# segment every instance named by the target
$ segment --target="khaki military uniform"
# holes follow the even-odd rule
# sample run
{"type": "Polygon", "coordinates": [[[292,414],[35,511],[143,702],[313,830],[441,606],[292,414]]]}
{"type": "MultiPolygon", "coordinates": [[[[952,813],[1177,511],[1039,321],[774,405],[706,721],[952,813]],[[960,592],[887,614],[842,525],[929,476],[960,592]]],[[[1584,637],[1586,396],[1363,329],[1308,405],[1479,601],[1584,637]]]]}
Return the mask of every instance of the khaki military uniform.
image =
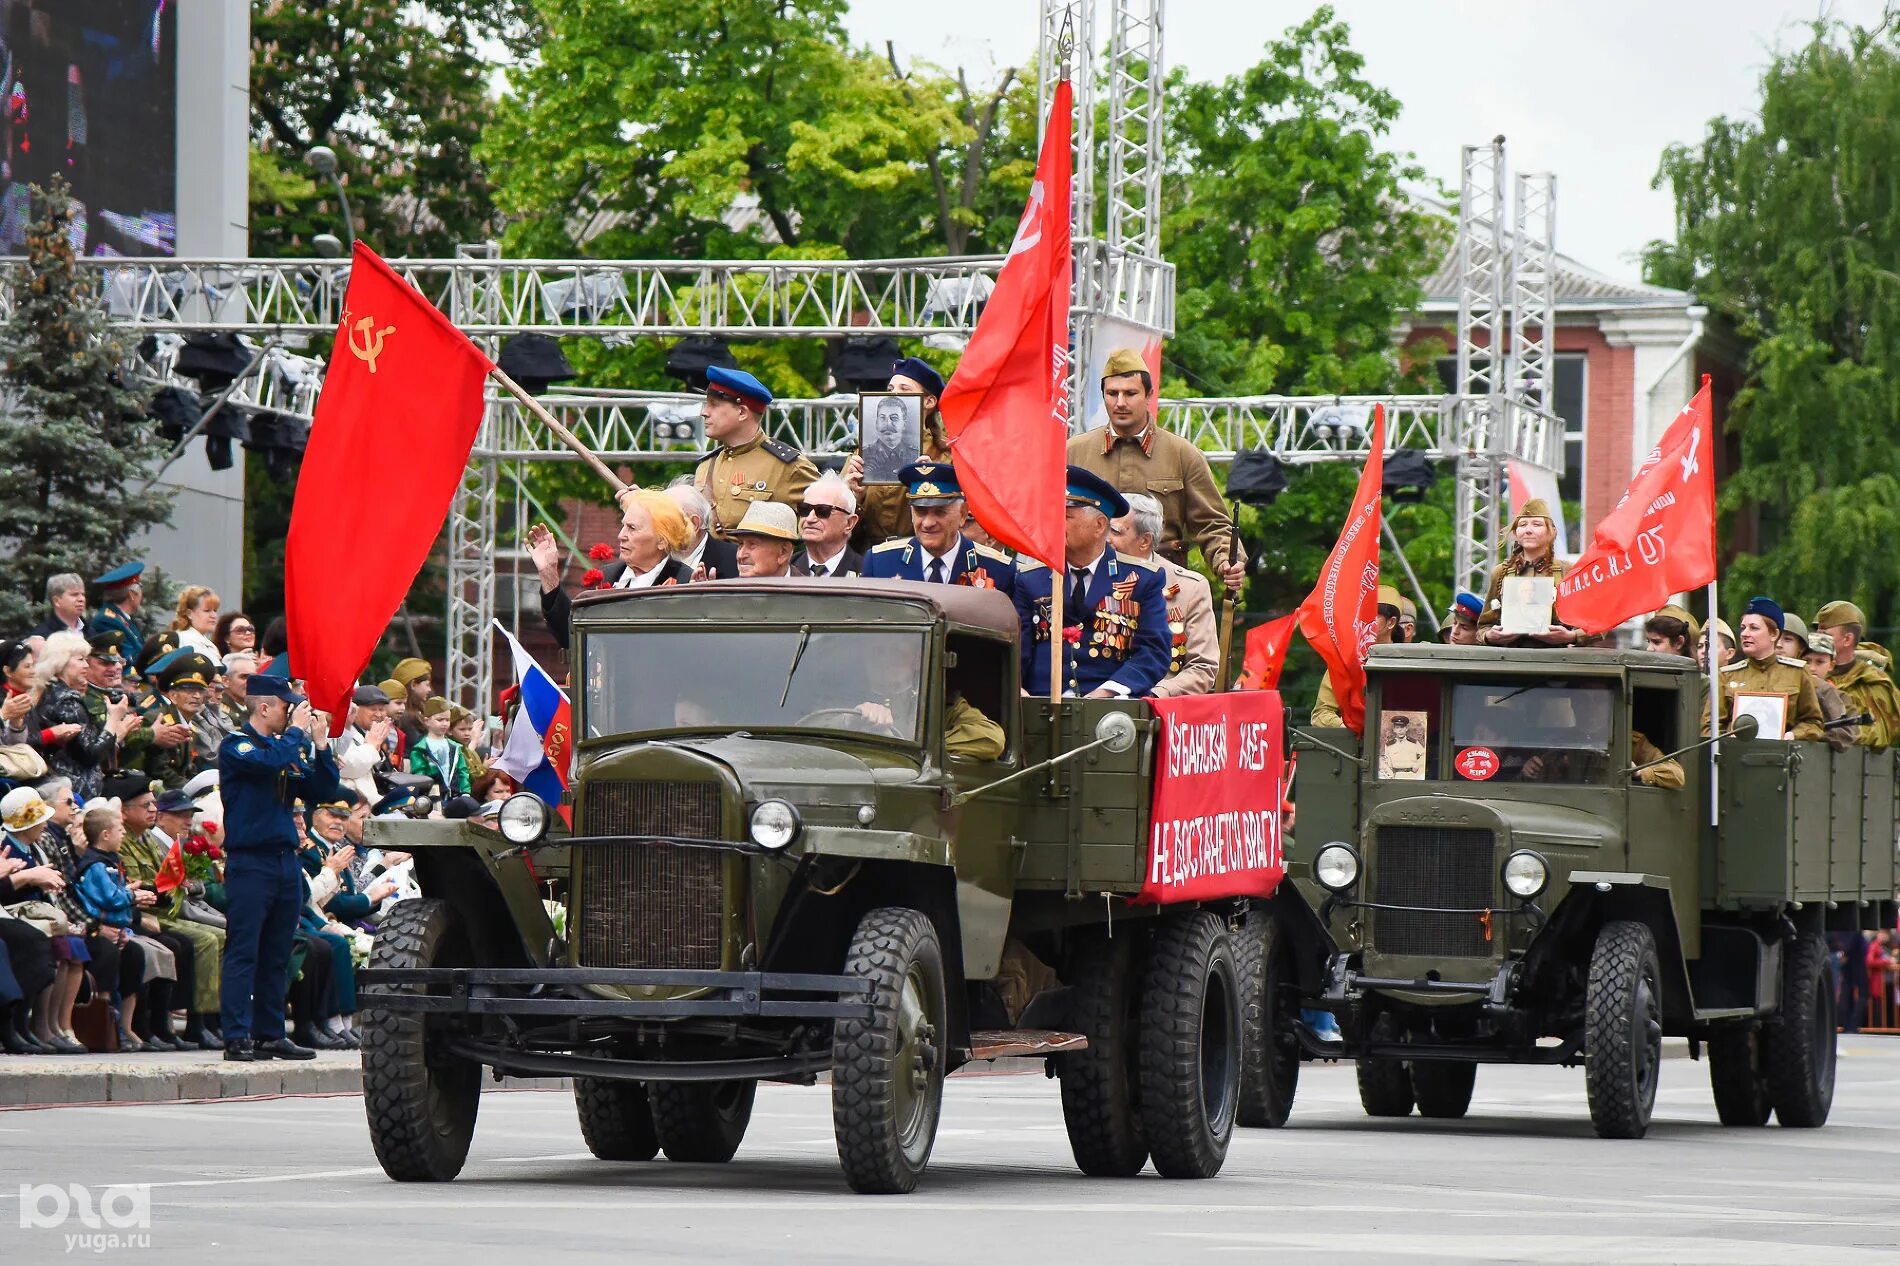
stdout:
{"type": "Polygon", "coordinates": [[[129,742],[122,762],[122,767],[142,769],[152,779],[163,784],[166,789],[181,789],[201,766],[196,758],[194,741],[190,739],[178,746],[169,748],[160,746],[149,737],[158,725],[191,724],[178,709],[162,696],[158,696],[144,714],[141,729],[148,737],[145,743],[135,747],[129,742]]]}
{"type": "MultiPolygon", "coordinates": [[[[913,532],[913,520],[905,486],[901,484],[866,484],[858,505],[859,523],[853,534],[861,550],[867,550],[888,540],[908,538],[913,532]]],[[[952,457],[947,440],[942,434],[939,423],[933,419],[926,428],[921,441],[921,458],[939,461],[951,461],[952,457]]]]}
{"type": "Polygon", "coordinates": [[[1680,763],[1673,759],[1660,761],[1666,755],[1639,731],[1631,731],[1631,748],[1632,764],[1640,766],[1656,760],[1662,762],[1649,768],[1640,770],[1636,775],[1639,782],[1646,786],[1668,789],[1681,789],[1686,783],[1684,771],[1680,763]]]}
{"type": "Polygon", "coordinates": [[[1328,672],[1322,679],[1310,717],[1309,724],[1316,728],[1344,728],[1344,723],[1328,672]]]}
{"type": "MultiPolygon", "coordinates": [[[[1824,741],[1823,718],[1812,678],[1801,661],[1777,656],[1759,661],[1744,659],[1720,669],[1720,719],[1726,730],[1731,720],[1733,696],[1737,691],[1779,693],[1787,697],[1786,721],[1790,740],[1824,741]]],[[[1703,724],[1704,737],[1708,735],[1708,721],[1705,713],[1703,724]]]]}
{"type": "Polygon", "coordinates": [[[1561,582],[1567,570],[1567,565],[1563,559],[1552,557],[1539,564],[1530,564],[1521,559],[1514,563],[1508,559],[1495,565],[1491,571],[1483,608],[1478,623],[1481,629],[1498,625],[1502,616],[1502,585],[1505,579],[1512,576],[1526,576],[1547,575],[1555,582],[1561,582]]]}
{"type": "Polygon", "coordinates": [[[987,761],[993,761],[1001,757],[1006,747],[1006,733],[1000,725],[986,716],[961,696],[956,696],[945,711],[945,749],[948,756],[987,761]]]}
{"type": "Polygon", "coordinates": [[[702,459],[695,468],[694,482],[712,505],[712,532],[722,539],[728,539],[750,505],[756,502],[776,502],[795,508],[819,473],[814,464],[794,447],[761,434],[749,442],[733,447],[723,447],[702,459]]]}
{"type": "MultiPolygon", "coordinates": [[[[194,979],[189,984],[192,990],[189,1010],[214,1017],[220,1013],[221,967],[225,944],[224,930],[183,917],[182,906],[185,893],[183,887],[159,894],[157,904],[145,911],[155,918],[160,928],[192,943],[194,979]]],[[[121,864],[128,881],[142,881],[146,888],[156,892],[156,879],[167,850],[151,832],[127,833],[121,849],[121,864]]]]}
{"type": "Polygon", "coordinates": [[[1217,689],[1220,651],[1210,586],[1201,574],[1169,560],[1157,560],[1163,564],[1171,653],[1168,675],[1154,687],[1153,696],[1164,698],[1213,692],[1217,689]]]}
{"type": "Polygon", "coordinates": [[[1151,423],[1137,438],[1118,437],[1111,425],[1072,436],[1067,445],[1067,462],[1101,476],[1122,492],[1140,492],[1154,497],[1162,509],[1163,530],[1156,552],[1171,560],[1186,563],[1188,541],[1197,543],[1209,567],[1218,573],[1228,565],[1234,528],[1205,455],[1190,442],[1151,423]]]}
{"type": "Polygon", "coordinates": [[[1900,736],[1900,692],[1891,679],[1871,658],[1858,656],[1847,668],[1835,667],[1829,681],[1840,693],[1848,714],[1870,714],[1873,720],[1858,727],[1854,738],[1860,745],[1878,750],[1892,746],[1900,736]]]}
{"type": "MultiPolygon", "coordinates": [[[[1832,722],[1849,714],[1848,704],[1835,684],[1828,680],[1816,680],[1815,685],[1817,697],[1825,722],[1832,722]]],[[[1835,750],[1844,750],[1857,742],[1857,726],[1849,725],[1825,730],[1827,743],[1835,750]]]]}

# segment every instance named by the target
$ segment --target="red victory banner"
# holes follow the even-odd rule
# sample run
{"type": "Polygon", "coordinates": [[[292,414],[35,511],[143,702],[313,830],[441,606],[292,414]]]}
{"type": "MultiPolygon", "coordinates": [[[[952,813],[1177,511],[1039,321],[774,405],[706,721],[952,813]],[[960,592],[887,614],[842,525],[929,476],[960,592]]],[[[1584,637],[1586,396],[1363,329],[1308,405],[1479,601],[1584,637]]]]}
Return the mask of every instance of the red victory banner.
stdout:
{"type": "Polygon", "coordinates": [[[1555,615],[1561,623],[1593,634],[1613,628],[1629,617],[1654,611],[1669,602],[1674,594],[1709,584],[1717,575],[1713,423],[1710,384],[1705,376],[1703,385],[1644,460],[1616,508],[1596,526],[1591,546],[1569,570],[1557,588],[1555,615]]]}
{"type": "Polygon", "coordinates": [[[1014,242],[965,352],[939,402],[958,478],[972,514],[997,541],[1060,572],[1064,568],[1065,474],[1068,431],[1069,319],[1071,284],[1072,85],[1065,79],[1055,91],[1034,181],[1014,242]]]}
{"type": "Polygon", "coordinates": [[[358,241],[335,345],[317,404],[295,494],[285,553],[285,605],[292,669],[304,681],[313,706],[332,715],[332,733],[340,733],[355,683],[442,529],[482,419],[484,379],[494,365],[464,334],[370,249],[358,241]],[[364,490],[385,485],[392,457],[403,467],[404,496],[375,499],[372,513],[364,490]]]}
{"type": "Polygon", "coordinates": [[[1253,627],[1246,635],[1242,674],[1235,688],[1242,690],[1275,690],[1297,625],[1299,613],[1295,612],[1253,627]]]}
{"type": "Polygon", "coordinates": [[[1325,661],[1343,723],[1356,734],[1364,727],[1365,659],[1375,640],[1386,416],[1383,405],[1376,405],[1368,455],[1349,516],[1315,586],[1297,612],[1300,632],[1325,661]]]}
{"type": "Polygon", "coordinates": [[[1285,872],[1281,827],[1282,789],[1282,700],[1276,691],[1266,690],[1149,700],[1162,725],[1152,809],[1148,870],[1137,902],[1167,903],[1271,895],[1285,872]]]}

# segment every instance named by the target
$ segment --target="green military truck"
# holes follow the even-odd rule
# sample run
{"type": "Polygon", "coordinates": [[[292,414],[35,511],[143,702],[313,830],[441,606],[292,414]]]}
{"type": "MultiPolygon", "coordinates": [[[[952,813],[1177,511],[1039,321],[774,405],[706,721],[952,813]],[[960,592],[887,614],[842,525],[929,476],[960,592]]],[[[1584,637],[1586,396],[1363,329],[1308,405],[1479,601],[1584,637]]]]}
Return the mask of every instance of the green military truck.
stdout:
{"type": "Polygon", "coordinates": [[[1074,1157],[1085,1173],[1213,1176],[1223,1164],[1242,1090],[1240,910],[1233,902],[1141,906],[1157,722],[1144,702],[1022,698],[1016,608],[998,591],[946,585],[745,580],[580,596],[573,608],[571,832],[531,795],[506,801],[495,822],[371,823],[370,843],[413,853],[424,896],[398,904],[380,926],[361,995],[366,1105],[376,1155],[393,1179],[449,1180],[464,1166],[485,1072],[571,1077],[585,1142],[603,1160],[726,1162],[741,1145],[759,1081],[829,1082],[838,1153],[850,1186],[865,1192],[909,1191],[927,1166],[947,1073],[970,1060],[1044,1056],[1054,1064],[1074,1157]],[[1003,727],[1004,753],[994,761],[959,754],[946,743],[946,721],[957,699],[1003,727]]]}
{"type": "Polygon", "coordinates": [[[1250,1061],[1249,1083],[1261,1105],[1242,1119],[1272,1126],[1287,1119],[1302,1059],[1353,1058],[1367,1114],[1462,1117],[1481,1063],[1583,1064],[1591,1119],[1603,1137],[1642,1137],[1651,1121],[1664,1035],[1685,1037],[1708,1065],[1720,1121],[1729,1126],[1821,1126],[1833,1098],[1836,1030],[1826,931],[1893,925],[1897,807],[1893,754],[1755,737],[1752,717],[1715,749],[1701,745],[1707,682],[1686,659],[1639,652],[1527,650],[1394,645],[1371,652],[1364,740],[1345,730],[1304,730],[1296,736],[1298,821],[1285,884],[1253,915],[1262,949],[1262,1012],[1248,1017],[1266,1036],[1250,1061]],[[1633,752],[1675,754],[1681,786],[1651,785],[1635,775],[1633,752]],[[1301,1019],[1302,1008],[1333,1012],[1344,1038],[1326,1041],[1301,1019]]]}

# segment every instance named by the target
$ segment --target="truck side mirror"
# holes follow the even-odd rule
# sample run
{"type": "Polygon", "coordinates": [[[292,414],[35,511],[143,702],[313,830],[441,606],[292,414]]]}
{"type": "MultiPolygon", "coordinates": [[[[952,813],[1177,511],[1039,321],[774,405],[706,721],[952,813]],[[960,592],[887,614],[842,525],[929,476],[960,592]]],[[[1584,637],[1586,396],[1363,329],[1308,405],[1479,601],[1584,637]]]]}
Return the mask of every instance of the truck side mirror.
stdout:
{"type": "Polygon", "coordinates": [[[1095,729],[1095,739],[1111,754],[1125,753],[1134,746],[1138,732],[1134,720],[1125,713],[1113,711],[1102,714],[1095,729]]]}

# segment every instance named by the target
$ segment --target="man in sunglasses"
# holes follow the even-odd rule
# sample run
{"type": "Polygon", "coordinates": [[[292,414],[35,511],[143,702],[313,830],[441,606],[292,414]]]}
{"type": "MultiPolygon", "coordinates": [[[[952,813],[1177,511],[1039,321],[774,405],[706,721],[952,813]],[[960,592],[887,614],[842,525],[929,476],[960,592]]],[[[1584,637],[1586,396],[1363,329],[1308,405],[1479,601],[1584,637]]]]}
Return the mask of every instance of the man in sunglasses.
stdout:
{"type": "Polygon", "coordinates": [[[797,506],[819,473],[812,462],[792,446],[766,436],[761,423],[774,396],[753,374],[714,365],[706,370],[707,384],[702,414],[706,436],[718,446],[695,465],[694,484],[712,505],[712,520],[708,527],[717,538],[727,540],[754,503],[775,502],[790,508],[797,506]]]}
{"type": "Polygon", "coordinates": [[[807,488],[803,500],[796,508],[804,549],[798,561],[811,576],[838,578],[855,576],[862,570],[863,554],[849,547],[849,539],[858,522],[856,499],[843,479],[833,472],[822,475],[807,488]]]}

